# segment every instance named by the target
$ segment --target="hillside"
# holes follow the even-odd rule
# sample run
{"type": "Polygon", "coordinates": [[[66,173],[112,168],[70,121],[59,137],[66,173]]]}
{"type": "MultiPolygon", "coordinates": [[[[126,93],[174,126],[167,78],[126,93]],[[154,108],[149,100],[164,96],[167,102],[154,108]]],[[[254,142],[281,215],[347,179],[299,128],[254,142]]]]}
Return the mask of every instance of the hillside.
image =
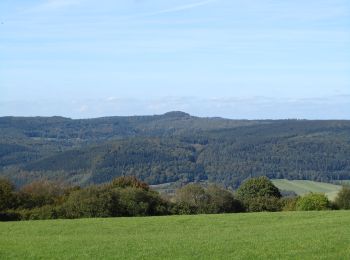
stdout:
{"type": "Polygon", "coordinates": [[[280,190],[291,191],[295,192],[298,195],[303,195],[311,192],[318,193],[325,193],[327,197],[331,200],[334,200],[337,194],[341,188],[341,185],[337,185],[328,183],[317,182],[305,180],[293,180],[279,179],[276,179],[272,180],[273,184],[279,188],[280,190]]]}
{"type": "Polygon", "coordinates": [[[256,259],[321,259],[347,259],[350,254],[349,242],[350,228],[346,228],[350,225],[349,211],[324,211],[322,212],[288,212],[210,215],[150,217],[62,220],[29,221],[0,223],[0,258],[9,259],[122,259],[256,259]]]}
{"type": "Polygon", "coordinates": [[[203,180],[220,183],[226,186],[236,187],[246,178],[263,175],[278,179],[302,179],[329,182],[350,179],[350,121],[271,120],[233,120],[218,118],[202,118],[191,116],[182,112],[170,112],[163,115],[123,117],[112,117],[74,120],[69,118],[55,117],[44,118],[6,117],[0,118],[0,176],[10,177],[18,186],[38,178],[59,179],[80,185],[86,185],[90,183],[102,183],[122,175],[134,175],[150,184],[157,184],[171,182],[190,182],[203,180]]]}

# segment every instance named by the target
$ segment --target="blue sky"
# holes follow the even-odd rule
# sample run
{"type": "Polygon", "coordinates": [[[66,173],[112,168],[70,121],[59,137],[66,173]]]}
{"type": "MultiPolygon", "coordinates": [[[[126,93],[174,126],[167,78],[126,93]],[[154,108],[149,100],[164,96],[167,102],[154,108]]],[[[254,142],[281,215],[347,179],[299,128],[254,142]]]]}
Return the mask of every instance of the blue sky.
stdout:
{"type": "Polygon", "coordinates": [[[198,116],[219,116],[233,118],[301,118],[318,119],[337,118],[350,119],[350,2],[343,0],[276,1],[271,0],[124,0],[0,0],[0,115],[43,116],[59,115],[78,118],[119,115],[158,114],[173,110],[182,110],[198,116]]]}

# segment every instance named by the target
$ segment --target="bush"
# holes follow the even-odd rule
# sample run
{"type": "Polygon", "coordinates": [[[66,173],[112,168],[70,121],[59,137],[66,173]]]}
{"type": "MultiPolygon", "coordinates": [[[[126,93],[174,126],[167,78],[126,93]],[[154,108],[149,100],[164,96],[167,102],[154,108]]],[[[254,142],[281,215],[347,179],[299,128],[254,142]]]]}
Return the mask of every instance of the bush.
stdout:
{"type": "Polygon", "coordinates": [[[0,211],[4,211],[11,208],[15,207],[16,201],[16,195],[14,191],[14,186],[9,180],[0,178],[0,211]]]}
{"type": "Polygon", "coordinates": [[[130,185],[106,185],[102,186],[94,186],[71,192],[66,201],[62,206],[62,215],[66,218],[97,217],[137,216],[164,215],[169,213],[169,204],[164,200],[160,196],[157,192],[145,189],[145,187],[130,185]]]}
{"type": "Polygon", "coordinates": [[[113,192],[117,192],[119,195],[118,207],[114,207],[115,212],[114,216],[141,216],[160,215],[164,215],[169,214],[169,204],[164,200],[160,197],[159,193],[154,191],[131,187],[128,187],[123,189],[117,189],[113,192]]]}
{"type": "Polygon", "coordinates": [[[62,213],[65,218],[79,218],[86,217],[84,218],[93,217],[108,217],[112,215],[111,213],[113,205],[115,194],[110,193],[103,189],[99,187],[92,186],[92,187],[71,192],[66,201],[61,208],[62,213]]]}
{"type": "Polygon", "coordinates": [[[331,205],[328,199],[324,194],[320,193],[310,193],[302,197],[300,197],[296,203],[296,209],[302,211],[303,211],[326,210],[331,209],[331,205]]]}
{"type": "Polygon", "coordinates": [[[271,211],[271,212],[280,211],[282,208],[282,206],[279,198],[275,197],[267,196],[259,196],[261,197],[251,198],[249,199],[244,201],[244,205],[246,210],[250,212],[254,212],[271,211]]]}
{"type": "Polygon", "coordinates": [[[171,210],[171,214],[176,215],[192,215],[197,214],[199,213],[198,208],[198,207],[191,205],[190,204],[183,201],[178,202],[174,203],[171,210]]]}
{"type": "Polygon", "coordinates": [[[262,211],[277,211],[281,210],[281,204],[278,198],[281,198],[281,194],[278,188],[265,176],[263,176],[256,178],[252,178],[243,183],[236,191],[237,198],[242,202],[244,206],[247,211],[255,212],[262,211]]]}
{"type": "Polygon", "coordinates": [[[60,202],[61,204],[61,199],[64,195],[68,187],[61,183],[56,182],[52,182],[44,180],[39,180],[22,187],[18,195],[20,206],[20,208],[25,209],[39,208],[45,205],[52,205],[60,202]]]}
{"type": "Polygon", "coordinates": [[[335,200],[335,205],[340,209],[350,209],[350,186],[343,186],[341,190],[339,191],[335,200]]]}
{"type": "Polygon", "coordinates": [[[252,199],[258,197],[273,197],[280,198],[281,194],[279,190],[267,177],[263,176],[256,178],[252,178],[243,183],[237,190],[235,194],[239,197],[238,198],[243,200],[252,199]]]}
{"type": "Polygon", "coordinates": [[[54,206],[50,205],[46,205],[42,207],[40,207],[29,209],[24,209],[20,210],[17,212],[20,216],[21,220],[33,220],[52,219],[56,219],[60,217],[62,217],[54,206]]]}
{"type": "Polygon", "coordinates": [[[239,201],[235,199],[232,193],[219,187],[215,185],[211,185],[206,189],[201,186],[197,184],[190,184],[181,188],[176,191],[175,200],[176,204],[174,207],[174,214],[209,214],[224,213],[239,212],[243,211],[243,207],[239,201]]]}
{"type": "Polygon", "coordinates": [[[179,214],[196,214],[205,213],[208,211],[209,199],[209,195],[208,195],[203,187],[197,184],[189,184],[177,190],[175,196],[175,201],[178,205],[179,211],[180,209],[179,214]]]}
{"type": "Polygon", "coordinates": [[[209,196],[209,202],[208,209],[207,213],[226,213],[241,212],[244,210],[243,206],[240,201],[235,199],[233,193],[227,190],[221,188],[215,185],[210,185],[206,191],[209,196]]]}
{"type": "Polygon", "coordinates": [[[296,205],[299,198],[300,197],[285,197],[287,198],[282,198],[281,201],[281,206],[283,211],[296,211],[296,205]]]}

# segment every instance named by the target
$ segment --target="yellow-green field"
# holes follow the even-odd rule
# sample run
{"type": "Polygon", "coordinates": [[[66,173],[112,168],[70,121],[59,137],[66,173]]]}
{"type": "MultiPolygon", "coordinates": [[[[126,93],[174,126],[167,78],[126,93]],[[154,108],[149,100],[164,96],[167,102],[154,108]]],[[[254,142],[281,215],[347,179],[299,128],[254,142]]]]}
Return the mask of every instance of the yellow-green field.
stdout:
{"type": "Polygon", "coordinates": [[[325,211],[323,212],[295,212],[228,214],[214,215],[178,216],[131,218],[119,218],[35,221],[0,223],[0,259],[349,259],[350,253],[350,211],[325,211]]]}
{"type": "Polygon", "coordinates": [[[295,193],[299,195],[303,195],[312,192],[326,193],[325,194],[330,200],[334,200],[338,192],[341,188],[341,185],[336,185],[328,183],[318,182],[306,180],[297,180],[277,179],[273,179],[272,181],[275,186],[282,190],[294,191],[295,193]]]}

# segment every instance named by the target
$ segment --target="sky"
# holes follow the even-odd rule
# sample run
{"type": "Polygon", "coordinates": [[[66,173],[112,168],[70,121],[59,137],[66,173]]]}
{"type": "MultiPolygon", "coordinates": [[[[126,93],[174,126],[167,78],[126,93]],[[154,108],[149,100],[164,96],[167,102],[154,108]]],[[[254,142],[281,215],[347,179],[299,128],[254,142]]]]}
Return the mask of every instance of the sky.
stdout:
{"type": "Polygon", "coordinates": [[[294,118],[317,119],[350,119],[350,1],[344,0],[138,0],[0,0],[0,116],[51,116],[56,115],[74,118],[87,118],[104,116],[161,114],[168,111],[179,110],[198,116],[217,116],[238,119],[267,119],[294,118]]]}

